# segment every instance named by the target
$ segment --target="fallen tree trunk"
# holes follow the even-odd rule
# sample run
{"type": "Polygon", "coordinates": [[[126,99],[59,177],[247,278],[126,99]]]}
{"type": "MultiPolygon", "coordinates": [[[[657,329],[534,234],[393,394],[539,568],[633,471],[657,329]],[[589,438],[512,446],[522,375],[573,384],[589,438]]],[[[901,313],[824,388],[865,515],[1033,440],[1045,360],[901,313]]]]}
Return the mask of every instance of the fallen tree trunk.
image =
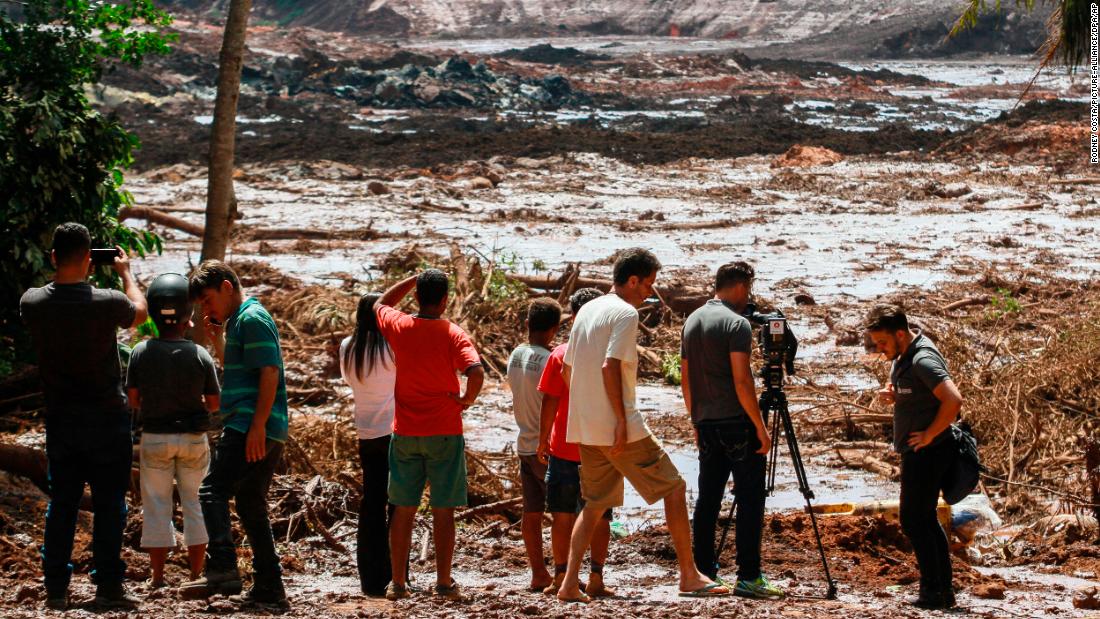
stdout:
{"type": "Polygon", "coordinates": [[[511,508],[522,504],[523,496],[513,498],[486,504],[465,510],[457,514],[455,518],[457,522],[465,521],[477,516],[499,513],[511,508]]]}
{"type": "MultiPolygon", "coordinates": [[[[0,443],[0,470],[8,473],[26,478],[46,494],[49,495],[48,466],[46,452],[35,448],[0,443]]],[[[140,479],[139,468],[131,468],[131,491],[137,493],[140,486],[140,479]]],[[[92,511],[92,505],[90,495],[86,493],[80,502],[80,508],[86,511],[92,511]]]]}
{"type": "Polygon", "coordinates": [[[179,218],[148,207],[134,206],[120,208],[118,218],[119,222],[129,219],[142,219],[169,228],[184,232],[191,235],[201,237],[204,232],[204,227],[200,225],[191,223],[179,218]]]}
{"type": "MultiPolygon", "coordinates": [[[[509,273],[508,277],[531,288],[549,292],[560,291],[571,285],[577,288],[593,287],[606,292],[611,290],[613,284],[611,280],[579,276],[567,271],[563,274],[556,276],[551,274],[543,275],[530,275],[509,273]]],[[[675,283],[657,287],[657,293],[671,310],[679,314],[689,314],[703,305],[712,296],[708,291],[701,288],[675,283]]]]}

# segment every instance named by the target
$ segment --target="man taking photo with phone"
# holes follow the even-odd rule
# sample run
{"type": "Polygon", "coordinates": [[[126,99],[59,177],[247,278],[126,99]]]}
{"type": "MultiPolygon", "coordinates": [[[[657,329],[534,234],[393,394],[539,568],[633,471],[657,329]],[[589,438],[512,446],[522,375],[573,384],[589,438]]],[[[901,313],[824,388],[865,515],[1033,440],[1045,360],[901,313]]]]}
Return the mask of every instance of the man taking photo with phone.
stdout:
{"type": "Polygon", "coordinates": [[[117,247],[111,265],[122,281],[123,291],[97,289],[87,281],[92,266],[90,233],[85,226],[70,221],[55,228],[51,258],[56,270],[55,279],[44,287],[28,289],[20,300],[20,314],[31,335],[46,398],[46,436],[50,494],[42,551],[47,608],[64,611],[68,606],[72,567],[71,558],[78,511],[86,483],[90,487],[94,515],[92,580],[97,586],[95,600],[98,606],[123,608],[136,606],[137,600],[127,595],[122,584],[126,565],[120,557],[126,513],[125,494],[129,486],[132,457],[131,420],[123,390],[121,367],[116,336],[117,328],[133,328],[147,319],[147,304],[131,273],[128,255],[117,247]]]}

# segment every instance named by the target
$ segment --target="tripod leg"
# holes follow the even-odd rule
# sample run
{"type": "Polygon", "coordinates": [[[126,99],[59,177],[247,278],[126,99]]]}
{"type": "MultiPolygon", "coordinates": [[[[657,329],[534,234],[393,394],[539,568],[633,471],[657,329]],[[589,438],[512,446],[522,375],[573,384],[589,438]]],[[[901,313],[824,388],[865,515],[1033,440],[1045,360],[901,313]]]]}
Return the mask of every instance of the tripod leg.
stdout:
{"type": "Polygon", "coordinates": [[[800,490],[805,499],[809,516],[823,567],[827,589],[826,598],[835,599],[837,592],[836,583],[831,577],[827,560],[812,504],[814,493],[810,488],[791,419],[785,400],[781,400],[776,408],[777,418],[781,417],[786,436],[786,440],[800,490]]]}
{"type": "Polygon", "coordinates": [[[715,563],[719,562],[724,548],[731,525],[734,521],[736,506],[736,501],[735,496],[731,495],[731,499],[733,499],[726,522],[723,528],[719,543],[715,555],[715,563]]]}

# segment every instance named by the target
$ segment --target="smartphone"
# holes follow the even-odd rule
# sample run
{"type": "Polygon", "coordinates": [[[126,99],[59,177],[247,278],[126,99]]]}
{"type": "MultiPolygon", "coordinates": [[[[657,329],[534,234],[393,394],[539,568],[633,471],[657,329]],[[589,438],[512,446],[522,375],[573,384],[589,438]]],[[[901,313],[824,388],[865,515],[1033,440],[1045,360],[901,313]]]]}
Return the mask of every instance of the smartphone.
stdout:
{"type": "Polygon", "coordinates": [[[119,253],[117,248],[105,248],[101,249],[93,248],[91,251],[91,260],[94,265],[112,265],[119,253]]]}

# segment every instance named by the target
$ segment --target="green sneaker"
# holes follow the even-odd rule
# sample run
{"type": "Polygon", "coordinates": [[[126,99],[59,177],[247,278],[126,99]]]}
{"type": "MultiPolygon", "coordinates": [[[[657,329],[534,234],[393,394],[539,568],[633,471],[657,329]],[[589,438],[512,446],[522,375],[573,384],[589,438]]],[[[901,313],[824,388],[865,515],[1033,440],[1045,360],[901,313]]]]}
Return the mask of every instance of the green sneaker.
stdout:
{"type": "Polygon", "coordinates": [[[759,599],[780,599],[784,597],[785,593],[777,587],[771,584],[762,573],[757,579],[750,581],[739,579],[734,590],[734,594],[738,596],[759,599]]]}

